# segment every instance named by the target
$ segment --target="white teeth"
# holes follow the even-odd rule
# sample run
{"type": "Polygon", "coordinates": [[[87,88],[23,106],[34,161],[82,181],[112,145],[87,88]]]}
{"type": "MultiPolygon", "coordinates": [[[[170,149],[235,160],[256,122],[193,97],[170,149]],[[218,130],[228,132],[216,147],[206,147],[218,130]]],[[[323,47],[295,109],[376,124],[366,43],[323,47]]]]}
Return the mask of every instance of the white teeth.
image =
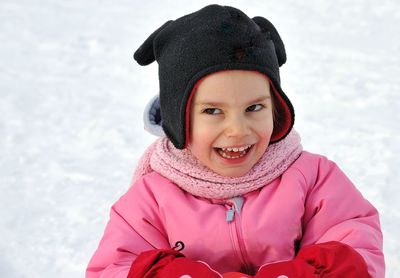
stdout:
{"type": "Polygon", "coordinates": [[[221,149],[224,151],[242,152],[242,151],[246,150],[252,146],[250,145],[249,145],[242,147],[238,148],[234,147],[228,147],[226,148],[222,147],[221,149]]]}
{"type": "Polygon", "coordinates": [[[238,156],[231,156],[226,154],[222,152],[219,153],[225,158],[232,159],[234,159],[239,158],[243,156],[244,156],[245,153],[243,153],[238,156]]]}
{"type": "Polygon", "coordinates": [[[242,157],[247,153],[247,150],[253,145],[248,145],[243,147],[237,148],[228,147],[226,148],[220,148],[218,151],[218,152],[222,157],[230,159],[234,159],[242,157]],[[237,156],[232,156],[225,153],[225,151],[234,152],[239,152],[237,156]]]}

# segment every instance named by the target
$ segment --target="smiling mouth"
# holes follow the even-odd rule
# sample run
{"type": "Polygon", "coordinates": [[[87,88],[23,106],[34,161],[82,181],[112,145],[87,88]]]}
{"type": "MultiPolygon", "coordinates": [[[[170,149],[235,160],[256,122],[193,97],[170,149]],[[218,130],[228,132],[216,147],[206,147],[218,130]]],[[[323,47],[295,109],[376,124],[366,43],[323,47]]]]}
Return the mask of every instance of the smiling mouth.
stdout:
{"type": "Polygon", "coordinates": [[[235,147],[219,148],[215,148],[218,154],[224,158],[229,159],[235,159],[240,158],[246,155],[249,151],[254,145],[245,145],[247,146],[239,147],[235,147]]]}

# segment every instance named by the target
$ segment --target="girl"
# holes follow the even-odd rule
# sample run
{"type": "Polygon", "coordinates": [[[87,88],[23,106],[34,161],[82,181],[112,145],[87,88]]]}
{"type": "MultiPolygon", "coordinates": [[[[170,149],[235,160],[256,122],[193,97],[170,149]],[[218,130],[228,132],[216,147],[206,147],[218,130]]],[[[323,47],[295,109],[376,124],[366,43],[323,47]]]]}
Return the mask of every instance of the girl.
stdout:
{"type": "Polygon", "coordinates": [[[160,99],[155,99],[148,110],[148,120],[153,126],[161,125],[165,135],[150,146],[139,163],[131,188],[112,206],[110,218],[103,237],[87,268],[86,277],[292,277],[384,277],[384,261],[382,251],[382,235],[377,211],[360,193],[338,167],[326,158],[302,150],[299,135],[292,129],[294,122],[294,108],[280,86],[279,67],[287,61],[283,43],[277,31],[269,21],[262,17],[249,18],[240,10],[226,6],[210,5],[196,12],[166,23],[154,32],[135,53],[134,57],[139,64],[146,65],[156,60],[159,65],[160,99]]]}

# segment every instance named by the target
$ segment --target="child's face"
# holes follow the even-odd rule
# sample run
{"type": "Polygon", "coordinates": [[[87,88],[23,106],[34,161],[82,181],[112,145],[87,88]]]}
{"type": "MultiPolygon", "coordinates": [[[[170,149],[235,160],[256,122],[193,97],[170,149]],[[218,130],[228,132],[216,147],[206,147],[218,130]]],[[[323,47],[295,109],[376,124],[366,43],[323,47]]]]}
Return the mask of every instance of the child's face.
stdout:
{"type": "Polygon", "coordinates": [[[191,109],[190,136],[188,147],[196,158],[203,164],[215,172],[224,176],[237,177],[246,174],[262,156],[268,146],[273,129],[273,110],[270,92],[270,87],[267,77],[257,72],[237,70],[218,72],[206,77],[200,84],[193,98],[191,109]]]}

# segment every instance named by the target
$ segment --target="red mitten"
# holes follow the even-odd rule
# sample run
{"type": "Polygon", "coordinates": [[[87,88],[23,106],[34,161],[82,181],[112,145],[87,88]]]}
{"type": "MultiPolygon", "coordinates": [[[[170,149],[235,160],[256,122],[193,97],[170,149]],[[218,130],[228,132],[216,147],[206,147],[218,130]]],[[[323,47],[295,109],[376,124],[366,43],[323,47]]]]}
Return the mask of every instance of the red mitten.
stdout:
{"type": "Polygon", "coordinates": [[[146,251],[141,253],[132,264],[127,278],[152,278],[156,277],[165,278],[178,278],[185,275],[192,278],[218,278],[223,277],[214,271],[205,263],[192,261],[185,258],[183,254],[173,250],[152,250],[150,251],[146,251]]]}
{"type": "Polygon", "coordinates": [[[222,275],[223,278],[249,278],[254,277],[246,274],[244,274],[240,272],[227,272],[222,275]]]}
{"type": "Polygon", "coordinates": [[[294,278],[307,277],[313,277],[336,278],[342,277],[351,278],[370,278],[366,263],[360,254],[351,247],[345,244],[334,241],[303,247],[294,260],[270,264],[262,267],[256,275],[255,278],[275,278],[280,276],[294,278]]]}
{"type": "Polygon", "coordinates": [[[294,259],[294,260],[275,263],[263,266],[257,273],[253,278],[270,278],[285,277],[294,278],[315,278],[314,271],[314,267],[301,260],[294,259]]]}
{"type": "Polygon", "coordinates": [[[136,278],[159,277],[159,271],[163,269],[167,265],[177,258],[179,257],[183,257],[183,254],[180,253],[171,249],[162,249],[164,250],[158,249],[160,250],[153,250],[142,252],[131,265],[130,271],[127,278],[136,278]]]}
{"type": "Polygon", "coordinates": [[[334,241],[308,246],[301,249],[296,257],[299,260],[304,260],[315,268],[315,273],[325,278],[343,277],[366,278],[370,278],[367,266],[361,255],[351,247],[340,242],[334,241]]]}

